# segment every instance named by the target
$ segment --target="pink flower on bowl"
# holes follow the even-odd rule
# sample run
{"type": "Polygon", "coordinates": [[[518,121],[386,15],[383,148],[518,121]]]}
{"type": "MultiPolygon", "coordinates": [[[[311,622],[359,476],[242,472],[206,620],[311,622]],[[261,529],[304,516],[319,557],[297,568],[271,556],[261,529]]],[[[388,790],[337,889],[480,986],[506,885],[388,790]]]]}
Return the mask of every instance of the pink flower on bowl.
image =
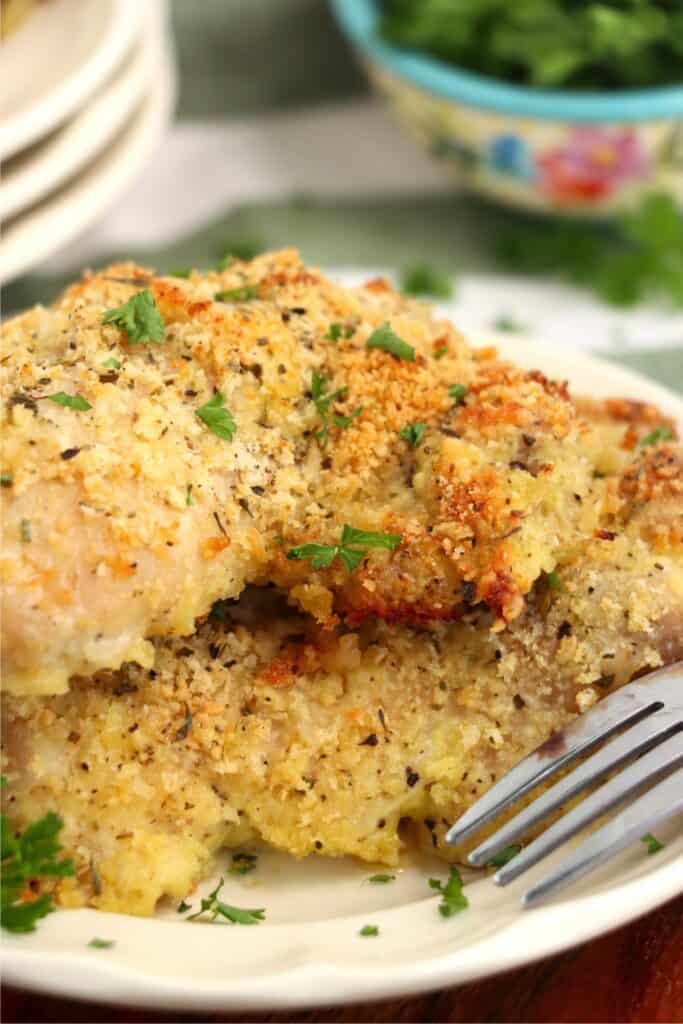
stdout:
{"type": "Polygon", "coordinates": [[[572,129],[566,142],[539,154],[537,162],[541,172],[541,188],[552,197],[561,202],[597,202],[611,195],[619,184],[627,180],[645,176],[649,168],[649,158],[642,149],[635,130],[631,128],[605,128],[597,126],[578,126],[572,129]]]}

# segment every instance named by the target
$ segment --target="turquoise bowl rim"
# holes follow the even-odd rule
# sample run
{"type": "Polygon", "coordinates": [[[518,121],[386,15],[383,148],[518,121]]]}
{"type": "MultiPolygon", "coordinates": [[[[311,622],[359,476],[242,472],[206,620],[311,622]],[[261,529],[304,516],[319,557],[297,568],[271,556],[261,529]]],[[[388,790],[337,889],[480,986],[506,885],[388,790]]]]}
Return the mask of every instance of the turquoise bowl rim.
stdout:
{"type": "Polygon", "coordinates": [[[382,40],[375,31],[377,12],[377,0],[331,0],[331,6],[340,25],[353,44],[363,55],[419,88],[443,98],[474,107],[512,115],[552,121],[583,122],[639,122],[659,119],[666,120],[683,115],[683,85],[665,86],[648,89],[599,93],[545,90],[507,84],[475,73],[464,71],[439,60],[412,50],[398,48],[382,40]]]}

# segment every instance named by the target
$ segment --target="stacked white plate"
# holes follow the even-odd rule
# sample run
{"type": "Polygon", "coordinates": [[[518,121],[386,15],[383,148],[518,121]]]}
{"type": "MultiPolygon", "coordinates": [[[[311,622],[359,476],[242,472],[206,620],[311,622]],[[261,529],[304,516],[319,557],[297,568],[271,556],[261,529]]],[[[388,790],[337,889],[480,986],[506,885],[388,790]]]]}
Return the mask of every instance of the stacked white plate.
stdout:
{"type": "Polygon", "coordinates": [[[0,187],[0,218],[3,227],[0,245],[0,283],[15,277],[46,259],[93,223],[135,175],[159,143],[172,111],[175,90],[172,57],[166,26],[166,0],[45,0],[0,47],[0,159],[3,163],[0,187]]]}

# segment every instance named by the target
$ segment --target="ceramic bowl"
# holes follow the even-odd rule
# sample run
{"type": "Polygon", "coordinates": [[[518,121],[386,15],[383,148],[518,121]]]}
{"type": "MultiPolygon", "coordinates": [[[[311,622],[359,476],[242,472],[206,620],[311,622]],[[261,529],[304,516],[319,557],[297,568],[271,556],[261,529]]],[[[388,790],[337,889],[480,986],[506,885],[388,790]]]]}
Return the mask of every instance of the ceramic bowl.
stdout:
{"type": "Polygon", "coordinates": [[[458,181],[489,197],[512,205],[555,213],[606,216],[636,201],[645,192],[666,188],[683,202],[683,84],[649,89],[596,93],[538,89],[509,84],[459,69],[429,56],[390,45],[376,31],[379,4],[374,0],[331,0],[337,20],[363,62],[375,88],[388,100],[397,117],[436,155],[452,168],[458,181]]]}

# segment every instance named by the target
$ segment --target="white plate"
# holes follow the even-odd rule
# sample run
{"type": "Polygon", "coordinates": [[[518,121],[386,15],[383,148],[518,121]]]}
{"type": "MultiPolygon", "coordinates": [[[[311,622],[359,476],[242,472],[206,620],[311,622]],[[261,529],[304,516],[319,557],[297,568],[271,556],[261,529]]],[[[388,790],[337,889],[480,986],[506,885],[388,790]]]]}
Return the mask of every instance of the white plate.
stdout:
{"type": "Polygon", "coordinates": [[[0,158],[4,159],[40,139],[78,109],[105,80],[122,60],[137,36],[144,6],[135,0],[52,0],[39,4],[19,30],[2,43],[2,60],[0,66],[0,158]]]}
{"type": "Polygon", "coordinates": [[[160,39],[149,43],[155,47],[151,78],[153,85],[142,103],[121,131],[85,169],[65,186],[34,207],[5,224],[0,245],[0,282],[4,282],[35,266],[72,240],[100,216],[136,174],[159,142],[168,124],[174,101],[175,91],[174,71],[167,44],[159,47],[160,39]]]}
{"type": "MultiPolygon", "coordinates": [[[[309,857],[302,863],[271,851],[262,855],[257,872],[241,880],[228,876],[223,897],[236,905],[267,908],[267,922],[255,927],[193,925],[180,920],[172,906],[151,920],[85,910],[53,913],[33,935],[3,938],[3,972],[6,982],[58,995],[173,1010],[188,1008],[199,1012],[280,1009],[395,997],[464,982],[509,969],[585,941],[645,913],[683,890],[683,820],[656,830],[666,847],[651,857],[640,842],[547,905],[531,911],[519,908],[520,893],[562,855],[562,851],[504,890],[494,886],[490,878],[475,878],[467,888],[471,908],[447,921],[436,912],[437,900],[426,884],[430,874],[446,875],[445,867],[435,862],[407,862],[394,883],[384,886],[362,884],[373,870],[350,861],[309,857]],[[93,936],[116,941],[113,949],[93,950],[86,945],[93,936]],[[378,938],[361,938],[357,931],[368,922],[380,926],[378,938]]],[[[683,425],[683,400],[640,375],[579,353],[493,335],[476,339],[479,344],[497,343],[502,351],[524,365],[537,366],[554,376],[567,377],[576,391],[599,396],[628,395],[657,403],[683,425]]]]}
{"type": "Polygon", "coordinates": [[[150,81],[152,72],[158,61],[157,49],[146,37],[138,42],[124,64],[70,120],[35,145],[22,151],[4,163],[0,194],[0,220],[5,221],[50,194],[89,163],[118,132],[141,99],[150,81]]]}

